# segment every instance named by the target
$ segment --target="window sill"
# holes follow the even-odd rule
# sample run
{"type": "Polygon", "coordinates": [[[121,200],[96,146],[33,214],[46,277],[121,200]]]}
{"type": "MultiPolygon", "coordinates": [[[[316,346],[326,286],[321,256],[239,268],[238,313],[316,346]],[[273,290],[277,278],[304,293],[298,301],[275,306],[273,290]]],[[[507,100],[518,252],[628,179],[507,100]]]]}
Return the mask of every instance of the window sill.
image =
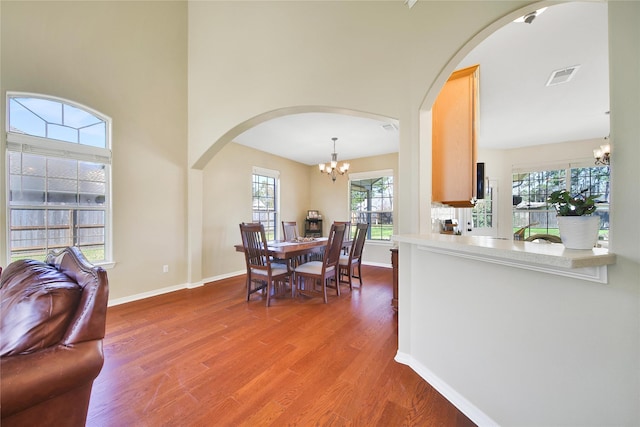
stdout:
{"type": "Polygon", "coordinates": [[[615,254],[610,254],[607,248],[594,248],[590,250],[568,250],[561,244],[526,242],[480,236],[459,236],[436,234],[426,234],[424,235],[393,235],[392,240],[396,242],[413,244],[420,250],[477,260],[518,268],[526,269],[601,283],[607,283],[607,265],[615,264],[616,260],[615,254]]]}
{"type": "Polygon", "coordinates": [[[98,266],[103,268],[103,269],[107,270],[111,269],[115,267],[116,263],[117,262],[113,261],[111,262],[98,262],[93,265],[98,266]]]}

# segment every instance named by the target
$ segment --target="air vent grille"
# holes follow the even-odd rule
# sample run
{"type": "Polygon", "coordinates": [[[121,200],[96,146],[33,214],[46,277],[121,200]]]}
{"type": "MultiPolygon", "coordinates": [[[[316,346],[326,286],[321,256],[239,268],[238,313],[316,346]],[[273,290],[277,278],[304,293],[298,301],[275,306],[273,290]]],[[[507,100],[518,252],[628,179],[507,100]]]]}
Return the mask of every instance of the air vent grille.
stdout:
{"type": "Polygon", "coordinates": [[[562,69],[553,71],[546,84],[546,86],[551,86],[569,82],[573,78],[580,66],[576,64],[576,66],[569,67],[562,69]]]}

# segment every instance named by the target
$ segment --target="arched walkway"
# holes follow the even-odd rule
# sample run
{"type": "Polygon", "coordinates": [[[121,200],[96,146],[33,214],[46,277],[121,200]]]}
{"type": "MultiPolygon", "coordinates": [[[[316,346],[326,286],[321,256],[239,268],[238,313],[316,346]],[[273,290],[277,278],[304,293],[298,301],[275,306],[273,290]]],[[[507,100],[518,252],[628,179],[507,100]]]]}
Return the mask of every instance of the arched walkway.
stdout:
{"type": "Polygon", "coordinates": [[[234,140],[234,138],[251,128],[257,125],[276,118],[294,114],[309,113],[329,113],[360,117],[389,122],[395,122],[394,119],[371,113],[347,109],[338,107],[316,106],[304,106],[299,106],[285,107],[260,114],[238,124],[229,130],[210,146],[194,164],[192,168],[202,170],[210,160],[228,143],[234,140]]]}

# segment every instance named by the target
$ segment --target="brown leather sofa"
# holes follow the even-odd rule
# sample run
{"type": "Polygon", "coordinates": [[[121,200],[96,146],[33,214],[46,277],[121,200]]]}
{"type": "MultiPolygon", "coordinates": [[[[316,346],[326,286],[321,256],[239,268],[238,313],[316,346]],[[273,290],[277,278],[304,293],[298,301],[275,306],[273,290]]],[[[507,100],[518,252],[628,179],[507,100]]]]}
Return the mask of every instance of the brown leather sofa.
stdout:
{"type": "Polygon", "coordinates": [[[59,252],[50,254],[45,263],[32,260],[15,261],[4,269],[0,277],[0,426],[85,426],[92,383],[102,368],[104,360],[102,342],[104,337],[108,295],[108,278],[103,268],[91,266],[77,248],[66,248],[59,252]]]}

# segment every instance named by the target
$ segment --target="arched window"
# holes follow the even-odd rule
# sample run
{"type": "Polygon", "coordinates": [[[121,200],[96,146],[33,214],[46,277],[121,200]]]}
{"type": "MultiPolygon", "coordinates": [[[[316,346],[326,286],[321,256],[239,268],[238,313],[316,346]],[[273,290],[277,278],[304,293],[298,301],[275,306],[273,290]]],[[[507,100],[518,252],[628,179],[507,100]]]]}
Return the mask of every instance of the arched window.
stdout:
{"type": "Polygon", "coordinates": [[[111,263],[110,167],[111,163],[110,139],[111,119],[89,108],[67,100],[41,95],[21,93],[7,93],[7,100],[7,177],[9,182],[7,199],[9,204],[8,225],[8,242],[10,262],[21,258],[44,259],[49,250],[69,246],[78,246],[88,259],[95,263],[111,263]]]}

